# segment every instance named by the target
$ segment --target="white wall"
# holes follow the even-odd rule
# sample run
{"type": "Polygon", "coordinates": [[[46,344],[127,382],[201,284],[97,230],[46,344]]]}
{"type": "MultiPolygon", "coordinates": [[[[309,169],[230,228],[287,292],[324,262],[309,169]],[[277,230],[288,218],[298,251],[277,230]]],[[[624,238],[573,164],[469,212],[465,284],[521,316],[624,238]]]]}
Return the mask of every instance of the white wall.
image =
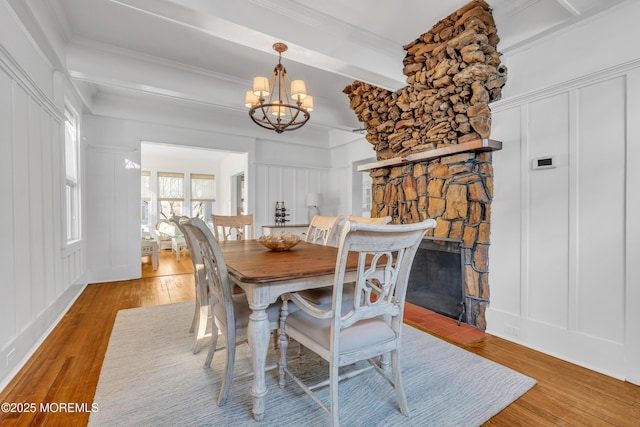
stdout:
{"type": "Polygon", "coordinates": [[[91,283],[130,279],[140,276],[140,226],[139,215],[140,193],[140,141],[125,122],[114,120],[105,120],[85,115],[83,137],[87,143],[86,209],[84,217],[87,229],[86,237],[87,253],[87,281],[91,283]]]}
{"type": "Polygon", "coordinates": [[[254,152],[252,139],[221,134],[208,131],[185,128],[179,124],[171,124],[161,116],[157,123],[85,115],[84,134],[88,147],[87,160],[88,169],[86,184],[88,204],[85,216],[87,225],[87,279],[89,283],[114,281],[140,277],[140,250],[139,245],[140,223],[139,217],[140,187],[141,141],[148,141],[193,147],[214,148],[230,151],[243,150],[251,158],[254,152]]]}
{"type": "MultiPolygon", "coordinates": [[[[231,185],[229,180],[232,175],[242,170],[246,171],[248,192],[247,213],[254,213],[255,235],[261,235],[261,225],[273,224],[275,201],[284,201],[290,210],[292,224],[307,223],[307,208],[303,203],[308,192],[320,192],[326,195],[322,213],[337,214],[338,204],[331,175],[329,150],[263,139],[258,140],[205,130],[185,127],[178,114],[171,114],[166,105],[155,123],[147,117],[142,121],[132,118],[111,118],[92,115],[85,115],[84,135],[89,148],[87,183],[88,202],[86,215],[88,232],[87,241],[87,279],[89,283],[122,280],[140,277],[139,236],[140,170],[129,166],[141,164],[140,153],[140,141],[151,141],[175,145],[216,149],[247,154],[244,161],[223,162],[220,166],[220,181],[217,185],[222,199],[226,200],[231,185]]],[[[216,212],[225,213],[227,208],[216,205],[216,212]]],[[[108,105],[102,104],[100,109],[112,111],[108,105]]]]}
{"type": "MultiPolygon", "coordinates": [[[[237,188],[233,180],[235,175],[244,173],[247,178],[248,161],[246,155],[230,154],[221,161],[220,168],[220,173],[216,176],[217,196],[216,202],[213,211],[220,215],[236,215],[237,206],[232,206],[232,202],[236,202],[236,197],[231,193],[237,188]]],[[[245,212],[249,212],[247,209],[245,206],[245,212]]]]}
{"type": "Polygon", "coordinates": [[[510,71],[503,100],[493,105],[493,138],[503,141],[504,149],[494,154],[495,196],[492,206],[492,228],[490,260],[491,305],[487,313],[488,332],[616,377],[636,382],[640,381],[640,331],[640,318],[632,304],[640,292],[640,274],[635,264],[640,252],[635,242],[640,236],[631,212],[637,214],[640,198],[637,187],[640,182],[632,162],[638,158],[638,102],[640,95],[640,50],[614,46],[629,46],[631,40],[640,39],[640,29],[634,21],[640,14],[640,3],[635,1],[590,22],[528,48],[505,55],[503,59],[510,71]],[[532,170],[531,160],[543,156],[555,156],[556,169],[532,170]],[[518,336],[506,334],[514,327],[518,330],[518,336]],[[610,31],[622,27],[625,31],[610,31]]]}
{"type": "Polygon", "coordinates": [[[284,201],[289,214],[289,224],[308,224],[308,209],[305,203],[307,193],[314,192],[323,193],[323,204],[320,208],[322,213],[329,215],[336,210],[333,194],[334,188],[330,185],[331,163],[328,149],[295,145],[262,139],[256,143],[255,179],[249,178],[249,187],[255,195],[255,214],[256,232],[258,236],[262,234],[261,225],[274,225],[275,213],[275,202],[284,201]]]}
{"type": "Polygon", "coordinates": [[[361,197],[362,193],[361,189],[362,183],[361,178],[358,174],[369,172],[359,172],[354,169],[354,162],[375,158],[376,154],[372,145],[366,141],[364,135],[356,134],[351,142],[338,146],[331,150],[331,157],[333,167],[330,178],[330,186],[334,189],[333,196],[338,209],[332,214],[337,215],[347,215],[352,214],[360,216],[361,212],[353,212],[354,200],[354,196],[361,197]]]}
{"type": "Polygon", "coordinates": [[[63,127],[65,94],[77,109],[78,104],[71,94],[65,92],[65,79],[53,66],[14,20],[13,12],[4,1],[0,5],[0,192],[4,205],[0,212],[0,223],[4,225],[0,248],[0,354],[0,390],[83,289],[84,254],[82,242],[67,247],[64,226],[64,140],[63,127]]]}

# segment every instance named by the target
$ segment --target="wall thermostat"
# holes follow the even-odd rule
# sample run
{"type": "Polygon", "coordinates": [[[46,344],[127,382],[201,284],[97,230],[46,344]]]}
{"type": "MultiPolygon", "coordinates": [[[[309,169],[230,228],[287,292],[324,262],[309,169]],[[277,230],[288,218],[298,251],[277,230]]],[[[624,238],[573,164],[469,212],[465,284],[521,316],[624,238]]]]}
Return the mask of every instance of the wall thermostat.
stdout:
{"type": "Polygon", "coordinates": [[[542,157],[536,158],[532,160],[532,169],[535,170],[545,169],[556,168],[556,161],[555,156],[546,156],[542,157]]]}

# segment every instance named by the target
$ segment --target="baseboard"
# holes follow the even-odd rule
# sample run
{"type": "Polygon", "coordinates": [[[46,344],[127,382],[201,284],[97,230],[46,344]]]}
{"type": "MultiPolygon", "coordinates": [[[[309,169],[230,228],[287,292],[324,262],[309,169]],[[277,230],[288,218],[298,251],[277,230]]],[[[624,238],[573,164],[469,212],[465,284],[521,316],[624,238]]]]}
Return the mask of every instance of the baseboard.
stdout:
{"type": "Polygon", "coordinates": [[[576,331],[569,330],[530,319],[523,318],[512,313],[489,308],[486,313],[487,323],[487,333],[566,361],[620,380],[626,380],[625,363],[625,349],[624,344],[611,341],[576,331]]]}
{"type": "Polygon", "coordinates": [[[0,361],[5,362],[9,353],[13,350],[13,363],[7,366],[7,363],[0,363],[0,390],[3,390],[18,373],[47,337],[60,321],[85,288],[87,283],[72,285],[54,302],[46,309],[28,326],[3,349],[0,353],[0,361]]]}
{"type": "Polygon", "coordinates": [[[140,261],[137,257],[135,263],[121,265],[99,266],[92,267],[87,269],[88,273],[87,275],[88,283],[99,283],[120,281],[137,279],[141,277],[141,265],[140,261]]]}

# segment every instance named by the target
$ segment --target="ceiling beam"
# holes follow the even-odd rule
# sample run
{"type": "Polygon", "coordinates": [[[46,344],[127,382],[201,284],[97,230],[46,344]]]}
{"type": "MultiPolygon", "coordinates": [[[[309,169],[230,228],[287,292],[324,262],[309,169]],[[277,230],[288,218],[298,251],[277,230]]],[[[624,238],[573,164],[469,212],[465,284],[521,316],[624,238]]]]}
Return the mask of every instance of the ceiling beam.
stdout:
{"type": "Polygon", "coordinates": [[[283,2],[236,0],[232,1],[170,0],[110,0],[114,3],[181,25],[197,30],[212,36],[260,51],[272,53],[272,44],[281,40],[290,46],[286,59],[346,77],[367,82],[386,89],[395,90],[406,85],[405,77],[402,72],[404,52],[401,46],[394,47],[390,42],[372,34],[359,33],[345,23],[310,10],[294,2],[287,2],[288,8],[275,7],[283,2]],[[261,13],[256,13],[256,5],[262,7],[261,13]]]}

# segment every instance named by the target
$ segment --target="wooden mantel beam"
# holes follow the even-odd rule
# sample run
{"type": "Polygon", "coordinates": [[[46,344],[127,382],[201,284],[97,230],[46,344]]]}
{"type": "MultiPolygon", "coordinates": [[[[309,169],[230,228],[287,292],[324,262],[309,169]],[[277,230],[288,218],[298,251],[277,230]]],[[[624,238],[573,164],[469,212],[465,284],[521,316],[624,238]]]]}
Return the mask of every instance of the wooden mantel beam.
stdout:
{"type": "Polygon", "coordinates": [[[365,164],[358,166],[357,171],[366,171],[383,167],[394,166],[410,163],[415,163],[429,160],[437,158],[467,152],[475,152],[496,151],[502,149],[502,142],[490,139],[479,139],[459,144],[451,145],[441,148],[434,149],[411,154],[403,157],[398,157],[365,164]]]}

